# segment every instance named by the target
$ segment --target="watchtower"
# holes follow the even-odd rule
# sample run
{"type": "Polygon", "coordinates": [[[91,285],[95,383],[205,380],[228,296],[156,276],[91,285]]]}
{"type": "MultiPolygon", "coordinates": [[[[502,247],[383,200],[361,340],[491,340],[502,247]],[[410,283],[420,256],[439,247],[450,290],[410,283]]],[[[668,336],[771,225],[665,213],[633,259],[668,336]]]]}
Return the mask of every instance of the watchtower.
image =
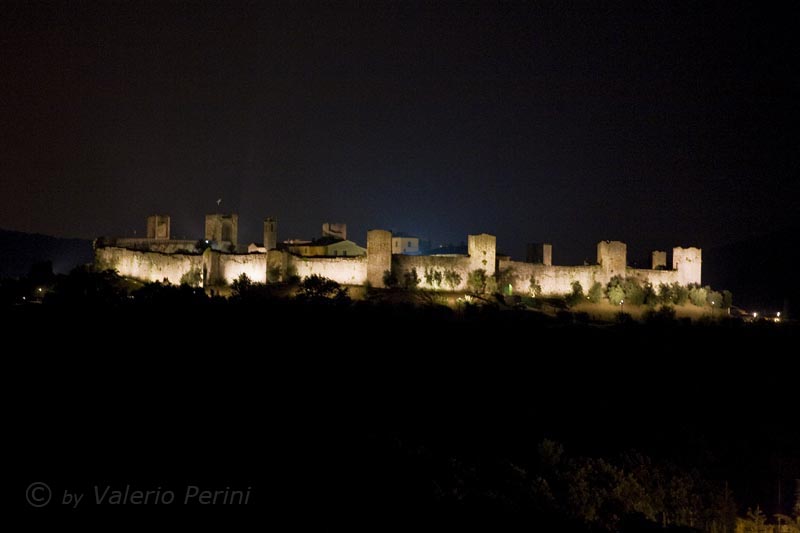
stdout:
{"type": "Polygon", "coordinates": [[[272,217],[268,217],[264,220],[263,233],[263,243],[266,250],[267,251],[277,248],[277,220],[272,217]]]}
{"type": "Polygon", "coordinates": [[[238,245],[238,214],[207,214],[205,220],[205,239],[223,245],[233,245],[234,247],[238,245]]]}
{"type": "Polygon", "coordinates": [[[147,217],[147,239],[162,239],[166,240],[170,239],[170,217],[167,215],[152,215],[147,217]]]}

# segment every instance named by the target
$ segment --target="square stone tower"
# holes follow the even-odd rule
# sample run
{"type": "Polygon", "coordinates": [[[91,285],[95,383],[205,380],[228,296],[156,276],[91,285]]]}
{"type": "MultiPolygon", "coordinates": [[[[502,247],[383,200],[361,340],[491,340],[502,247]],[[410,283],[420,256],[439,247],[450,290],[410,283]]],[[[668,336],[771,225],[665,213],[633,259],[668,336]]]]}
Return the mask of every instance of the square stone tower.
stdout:
{"type": "Polygon", "coordinates": [[[619,275],[625,278],[627,263],[627,251],[625,243],[618,241],[600,241],[597,246],[597,261],[606,273],[609,279],[614,276],[619,275]]]}
{"type": "Polygon", "coordinates": [[[166,240],[170,239],[170,217],[167,215],[152,215],[147,217],[147,239],[162,239],[166,240]]]}
{"type": "Polygon", "coordinates": [[[232,214],[227,215],[221,214],[207,214],[205,221],[205,239],[216,243],[230,245],[238,246],[238,214],[232,214]]]}
{"type": "Polygon", "coordinates": [[[267,251],[277,248],[277,221],[274,217],[269,217],[264,220],[263,233],[263,242],[264,246],[267,251]]]}
{"type": "Polygon", "coordinates": [[[494,276],[496,268],[496,237],[492,235],[484,234],[478,235],[468,235],[468,245],[469,265],[470,271],[481,269],[485,270],[487,276],[494,276]]]}
{"type": "Polygon", "coordinates": [[[384,230],[369,230],[367,237],[367,280],[373,287],[380,288],[384,287],[383,276],[386,271],[391,271],[392,265],[392,236],[391,232],[384,230]]]}

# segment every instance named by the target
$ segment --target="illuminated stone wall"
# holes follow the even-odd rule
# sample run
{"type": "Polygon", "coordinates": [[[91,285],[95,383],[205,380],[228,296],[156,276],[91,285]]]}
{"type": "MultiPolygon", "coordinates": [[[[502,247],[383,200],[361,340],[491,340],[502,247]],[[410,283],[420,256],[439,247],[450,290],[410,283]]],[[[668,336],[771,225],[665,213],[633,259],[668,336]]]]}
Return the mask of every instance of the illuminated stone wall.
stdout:
{"type": "MultiPolygon", "coordinates": [[[[277,250],[252,254],[228,254],[208,249],[201,255],[181,253],[163,253],[122,248],[118,246],[97,247],[95,251],[95,260],[98,268],[115,268],[121,275],[145,281],[164,281],[179,285],[183,276],[194,269],[202,275],[207,285],[230,284],[243,273],[255,282],[271,282],[284,281],[295,275],[302,279],[315,274],[348,285],[362,285],[369,281],[373,286],[383,287],[383,274],[390,269],[402,284],[405,273],[416,270],[420,288],[443,290],[465,290],[469,274],[478,269],[485,269],[489,275],[495,274],[495,237],[487,234],[469,236],[469,255],[435,256],[391,255],[391,232],[373,229],[368,235],[368,256],[350,257],[303,257],[277,250]],[[456,272],[460,278],[458,285],[452,289],[445,279],[446,272],[456,272]],[[436,283],[437,274],[441,274],[441,284],[436,283]]],[[[556,266],[506,260],[499,261],[501,289],[510,283],[515,294],[529,294],[532,276],[545,295],[558,295],[571,293],[573,281],[578,281],[586,293],[596,281],[604,286],[616,275],[637,278],[642,284],[650,282],[656,290],[659,285],[677,283],[684,285],[701,282],[702,252],[697,248],[673,248],[673,270],[632,269],[626,266],[626,248],[625,243],[604,241],[598,244],[598,264],[582,266],[556,266]]]]}
{"type": "Polygon", "coordinates": [[[532,275],[541,287],[542,293],[546,295],[561,295],[571,293],[573,281],[579,281],[585,294],[594,283],[599,282],[604,288],[613,276],[634,277],[643,285],[649,281],[657,291],[659,284],[671,284],[677,282],[685,286],[684,277],[681,271],[671,270],[655,270],[626,268],[623,272],[616,269],[608,270],[601,265],[575,266],[550,266],[513,261],[499,261],[499,268],[502,273],[510,268],[512,272],[505,274],[504,279],[508,278],[515,294],[528,294],[530,290],[530,279],[532,275]]]}
{"type": "Polygon", "coordinates": [[[420,280],[419,287],[424,289],[453,290],[459,291],[466,289],[469,274],[476,270],[484,270],[488,276],[494,276],[496,264],[496,237],[488,234],[468,235],[468,255],[414,256],[396,254],[392,256],[392,271],[402,285],[405,275],[415,269],[420,280]],[[444,279],[446,272],[455,272],[461,277],[460,283],[453,289],[444,279]],[[430,280],[426,279],[426,271],[431,274],[438,272],[442,275],[441,285],[436,285],[435,278],[430,280]]]}
{"type": "Polygon", "coordinates": [[[273,249],[266,252],[267,262],[267,281],[271,283],[286,281],[291,273],[287,271],[289,254],[283,251],[273,249]]]}
{"type": "Polygon", "coordinates": [[[657,291],[660,284],[671,284],[677,282],[683,284],[680,280],[680,271],[666,270],[634,269],[630,267],[627,271],[628,276],[637,278],[642,286],[649,281],[657,291]]]}
{"type": "Polygon", "coordinates": [[[266,254],[222,254],[218,252],[213,252],[209,250],[207,253],[216,258],[216,264],[217,270],[210,279],[210,283],[214,284],[218,284],[222,281],[227,284],[231,283],[242,274],[246,274],[253,282],[266,283],[266,269],[267,261],[266,254]]]}
{"type": "Polygon", "coordinates": [[[392,256],[392,269],[401,285],[405,274],[415,269],[420,282],[419,288],[442,290],[465,290],[471,264],[470,257],[462,255],[454,256],[416,256],[396,254],[392,256]],[[444,281],[444,274],[449,271],[457,272],[461,278],[461,282],[453,289],[444,281]],[[427,283],[425,275],[427,269],[430,273],[437,272],[442,273],[442,282],[439,287],[431,279],[431,284],[427,283]]]}
{"type": "Polygon", "coordinates": [[[243,273],[256,282],[266,282],[266,254],[225,254],[208,249],[203,255],[178,253],[168,254],[127,249],[115,247],[102,247],[95,250],[95,262],[98,267],[115,269],[123,276],[150,282],[167,280],[173,284],[180,284],[184,275],[195,269],[201,278],[204,271],[207,285],[218,285],[224,283],[230,283],[243,273]]]}
{"type": "Polygon", "coordinates": [[[296,274],[302,279],[315,274],[335,281],[342,284],[353,285],[364,285],[367,280],[367,260],[365,256],[351,257],[328,257],[316,258],[293,256],[289,256],[288,265],[293,266],[296,274]]]}
{"type": "Polygon", "coordinates": [[[203,259],[201,255],[177,254],[166,254],[155,252],[146,252],[114,247],[103,247],[95,249],[95,263],[98,268],[107,269],[107,268],[116,269],[120,275],[145,281],[162,281],[166,279],[173,284],[180,284],[182,277],[193,269],[202,273],[203,259]]]}
{"type": "Polygon", "coordinates": [[[342,284],[353,285],[362,285],[366,283],[367,277],[367,256],[341,257],[305,257],[294,255],[284,251],[270,250],[266,256],[267,278],[269,282],[285,281],[291,276],[297,276],[303,279],[315,274],[335,281],[342,284]]]}
{"type": "Polygon", "coordinates": [[[514,261],[499,261],[499,269],[507,283],[511,283],[514,294],[530,294],[530,280],[532,275],[541,288],[543,295],[561,295],[572,292],[571,284],[575,281],[579,281],[585,293],[596,280],[604,284],[611,278],[600,265],[580,266],[552,266],[514,261]]]}

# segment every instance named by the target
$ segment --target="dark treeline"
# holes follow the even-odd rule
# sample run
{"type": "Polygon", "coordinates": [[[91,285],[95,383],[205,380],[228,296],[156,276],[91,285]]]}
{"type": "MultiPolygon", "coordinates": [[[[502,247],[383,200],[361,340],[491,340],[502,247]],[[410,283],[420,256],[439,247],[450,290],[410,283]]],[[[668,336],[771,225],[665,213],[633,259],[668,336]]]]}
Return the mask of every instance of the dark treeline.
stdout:
{"type": "MultiPolygon", "coordinates": [[[[113,273],[76,272],[52,281],[39,305],[5,305],[4,328],[23,348],[6,358],[19,406],[12,418],[15,451],[23,460],[23,478],[47,476],[55,483],[108,479],[177,484],[189,479],[256,485],[259,513],[291,514],[299,525],[329,524],[365,529],[402,523],[419,513],[462,516],[477,511],[499,511],[510,522],[578,531],[637,531],[663,527],[729,532],[733,518],[758,504],[768,513],[791,513],[791,479],[800,476],[796,375],[785,347],[797,346],[798,332],[792,325],[724,323],[689,326],[680,322],[593,324],[489,305],[456,311],[436,304],[396,305],[379,300],[350,301],[325,284],[307,288],[300,299],[279,299],[263,286],[243,287],[230,299],[207,296],[197,289],[149,284],[129,291],[113,273]],[[786,493],[778,509],[775,491],[781,479],[786,493]]],[[[23,282],[3,284],[4,296],[23,282]]]]}

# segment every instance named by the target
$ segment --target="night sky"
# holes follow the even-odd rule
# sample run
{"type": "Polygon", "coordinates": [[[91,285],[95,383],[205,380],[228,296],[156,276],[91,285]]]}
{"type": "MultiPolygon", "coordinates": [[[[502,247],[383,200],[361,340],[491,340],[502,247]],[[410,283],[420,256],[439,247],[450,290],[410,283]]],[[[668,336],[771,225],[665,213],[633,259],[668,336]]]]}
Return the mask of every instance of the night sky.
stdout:
{"type": "Polygon", "coordinates": [[[368,228],[411,232],[440,243],[465,241],[467,233],[486,232],[498,235],[498,249],[520,258],[526,241],[552,241],[557,264],[593,260],[598,239],[627,241],[630,256],[679,245],[715,246],[797,223],[800,192],[798,181],[798,10],[712,2],[551,2],[253,3],[91,2],[3,2],[0,23],[0,222],[2,228],[62,236],[143,235],[148,213],[171,214],[173,237],[202,237],[204,213],[217,211],[216,199],[223,198],[221,210],[240,214],[240,242],[260,241],[263,217],[277,216],[280,239],[318,236],[322,221],[346,221],[350,237],[364,245],[368,228]]]}

